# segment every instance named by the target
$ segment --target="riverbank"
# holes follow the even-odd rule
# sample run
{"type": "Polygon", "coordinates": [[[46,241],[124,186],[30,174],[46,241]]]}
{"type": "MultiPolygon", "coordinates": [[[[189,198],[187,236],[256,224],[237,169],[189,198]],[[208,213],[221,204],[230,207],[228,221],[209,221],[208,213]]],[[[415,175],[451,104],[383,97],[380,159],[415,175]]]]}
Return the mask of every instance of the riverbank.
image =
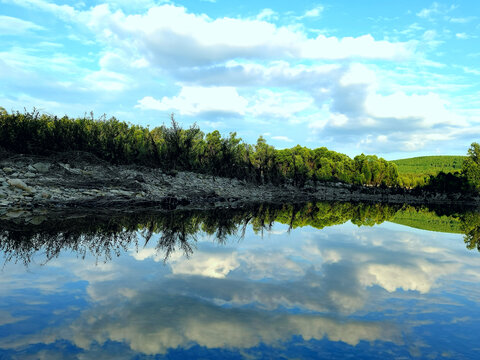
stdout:
{"type": "Polygon", "coordinates": [[[156,208],[170,210],[178,208],[193,209],[234,208],[253,203],[299,203],[309,201],[351,201],[378,202],[395,204],[476,206],[480,203],[480,197],[455,193],[429,193],[403,189],[368,187],[361,187],[338,183],[324,183],[299,189],[291,185],[274,186],[269,184],[259,185],[236,179],[222,178],[188,172],[163,172],[159,169],[145,167],[113,165],[98,159],[87,153],[60,153],[49,157],[3,154],[0,164],[0,217],[10,217],[21,211],[32,209],[101,209],[121,210],[127,208],[156,208]]]}

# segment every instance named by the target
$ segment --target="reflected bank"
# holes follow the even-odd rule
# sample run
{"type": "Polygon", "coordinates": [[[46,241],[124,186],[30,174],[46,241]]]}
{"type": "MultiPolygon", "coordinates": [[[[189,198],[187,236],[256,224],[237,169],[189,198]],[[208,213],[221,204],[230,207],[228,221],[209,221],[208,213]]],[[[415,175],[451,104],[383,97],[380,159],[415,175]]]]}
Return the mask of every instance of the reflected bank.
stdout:
{"type": "Polygon", "coordinates": [[[208,235],[221,244],[232,238],[242,238],[249,225],[256,234],[262,235],[270,230],[275,222],[288,225],[288,231],[306,226],[318,229],[350,222],[358,226],[371,226],[381,224],[386,221],[424,230],[451,233],[462,233],[467,248],[480,250],[480,213],[473,211],[456,211],[440,208],[419,207],[396,205],[336,202],[318,202],[316,203],[275,205],[267,204],[259,204],[246,208],[203,211],[152,211],[129,213],[100,214],[84,213],[44,213],[32,217],[22,218],[3,216],[0,220],[0,249],[5,255],[7,261],[20,261],[27,265],[35,253],[40,252],[45,253],[45,263],[58,256],[63,249],[75,252],[83,258],[88,252],[104,262],[120,255],[133,245],[138,248],[148,245],[153,237],[156,241],[155,248],[164,255],[165,262],[174,251],[181,250],[187,257],[193,253],[198,234],[208,235]]]}

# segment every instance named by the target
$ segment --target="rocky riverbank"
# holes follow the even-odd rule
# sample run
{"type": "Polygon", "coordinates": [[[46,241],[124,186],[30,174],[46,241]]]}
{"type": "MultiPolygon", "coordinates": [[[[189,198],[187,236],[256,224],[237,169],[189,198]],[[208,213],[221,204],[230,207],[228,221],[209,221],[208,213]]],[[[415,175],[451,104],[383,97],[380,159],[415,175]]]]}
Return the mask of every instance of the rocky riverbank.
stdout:
{"type": "Polygon", "coordinates": [[[77,209],[120,210],[130,208],[157,208],[167,210],[178,208],[206,209],[217,208],[233,208],[252,203],[280,203],[284,202],[297,203],[309,201],[354,201],[419,204],[436,204],[476,206],[480,203],[478,197],[466,196],[454,193],[445,194],[408,191],[403,189],[384,189],[369,187],[358,187],[337,183],[332,183],[310,186],[300,189],[290,185],[277,186],[269,185],[258,185],[235,179],[217,178],[208,175],[185,172],[163,172],[159,169],[131,166],[116,166],[83,153],[67,153],[46,157],[3,154],[0,164],[0,218],[13,218],[34,209],[77,209]]]}

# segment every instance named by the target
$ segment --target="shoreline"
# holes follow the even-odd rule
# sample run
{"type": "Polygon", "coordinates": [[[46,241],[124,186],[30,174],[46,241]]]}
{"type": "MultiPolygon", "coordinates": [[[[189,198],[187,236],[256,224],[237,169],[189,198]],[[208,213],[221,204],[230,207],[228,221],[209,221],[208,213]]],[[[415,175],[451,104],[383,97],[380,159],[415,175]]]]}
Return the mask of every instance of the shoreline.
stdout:
{"type": "Polygon", "coordinates": [[[359,186],[340,183],[319,183],[316,187],[308,186],[300,189],[291,185],[276,186],[269,184],[259,185],[236,179],[213,177],[209,175],[187,172],[174,172],[166,173],[159,169],[136,166],[110,164],[85,153],[59,153],[49,157],[14,154],[3,155],[0,161],[0,217],[13,217],[12,212],[55,209],[85,210],[102,209],[112,211],[143,208],[169,210],[178,209],[195,209],[236,208],[256,203],[302,203],[312,201],[330,201],[420,205],[439,205],[476,208],[480,206],[480,197],[469,194],[451,193],[437,193],[399,188],[386,188],[359,186]]]}

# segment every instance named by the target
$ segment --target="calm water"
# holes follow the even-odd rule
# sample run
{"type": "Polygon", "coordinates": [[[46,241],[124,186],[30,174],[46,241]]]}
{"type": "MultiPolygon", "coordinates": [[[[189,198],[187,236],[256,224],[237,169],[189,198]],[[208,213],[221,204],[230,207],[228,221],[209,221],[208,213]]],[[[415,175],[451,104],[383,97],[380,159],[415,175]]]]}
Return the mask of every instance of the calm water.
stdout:
{"type": "Polygon", "coordinates": [[[96,217],[44,220],[42,224],[26,228],[3,222],[0,285],[0,359],[310,359],[323,358],[388,359],[430,358],[477,359],[480,348],[480,255],[473,244],[476,226],[459,216],[440,218],[428,211],[408,211],[395,215],[398,209],[342,204],[317,204],[300,208],[254,209],[227,214],[181,213],[129,216],[117,219],[96,217]],[[398,222],[431,229],[436,226],[452,233],[435,232],[408,227],[398,222]]]}

